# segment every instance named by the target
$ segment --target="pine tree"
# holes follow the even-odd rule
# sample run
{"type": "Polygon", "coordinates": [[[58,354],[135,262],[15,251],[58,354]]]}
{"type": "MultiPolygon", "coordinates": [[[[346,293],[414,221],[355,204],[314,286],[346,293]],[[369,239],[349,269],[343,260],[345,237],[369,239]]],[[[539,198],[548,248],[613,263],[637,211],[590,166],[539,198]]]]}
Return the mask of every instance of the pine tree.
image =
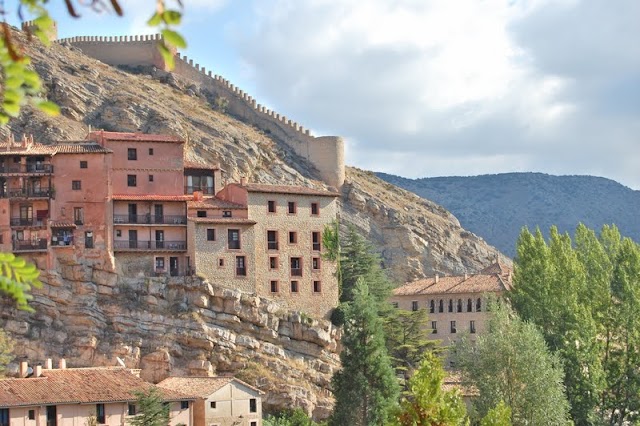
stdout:
{"type": "Polygon", "coordinates": [[[488,411],[487,415],[483,417],[480,423],[480,426],[512,426],[511,419],[511,409],[503,402],[505,401],[500,401],[495,407],[488,411]]]}
{"type": "Polygon", "coordinates": [[[342,364],[342,369],[336,372],[332,380],[332,386],[336,401],[334,411],[329,421],[330,426],[369,426],[386,424],[390,411],[396,403],[398,392],[398,385],[386,350],[382,326],[382,321],[378,315],[377,303],[366,284],[361,279],[351,291],[352,301],[347,304],[345,311],[344,337],[342,341],[343,347],[340,357],[342,364]]]}
{"type": "Polygon", "coordinates": [[[131,426],[167,426],[169,423],[169,406],[163,402],[162,396],[157,388],[151,387],[145,392],[135,392],[137,399],[136,403],[139,411],[131,421],[131,426]]]}

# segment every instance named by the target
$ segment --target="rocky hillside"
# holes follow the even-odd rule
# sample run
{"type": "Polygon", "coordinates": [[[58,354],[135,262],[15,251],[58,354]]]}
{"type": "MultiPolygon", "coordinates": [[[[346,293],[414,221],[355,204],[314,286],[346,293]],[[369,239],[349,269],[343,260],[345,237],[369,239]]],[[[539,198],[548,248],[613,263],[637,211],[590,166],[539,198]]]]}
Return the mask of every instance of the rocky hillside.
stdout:
{"type": "Polygon", "coordinates": [[[466,177],[446,177],[415,179],[407,179],[378,172],[379,177],[388,182],[413,192],[420,196],[443,205],[459,218],[465,228],[479,235],[508,255],[514,255],[517,237],[523,225],[533,229],[538,226],[547,234],[550,227],[555,224],[562,232],[573,232],[580,221],[591,228],[599,229],[605,224],[615,223],[624,235],[640,241],[640,223],[637,219],[637,213],[640,209],[640,193],[609,179],[590,176],[555,176],[538,173],[512,173],[466,177]]]}
{"type": "MultiPolygon", "coordinates": [[[[129,365],[141,367],[147,378],[157,379],[161,373],[202,372],[210,367],[220,372],[234,372],[267,390],[266,405],[284,407],[300,404],[319,417],[326,415],[332,401],[327,392],[330,377],[337,364],[337,331],[322,322],[309,322],[301,313],[285,313],[266,301],[224,290],[224,283],[164,281],[158,279],[117,277],[97,265],[92,267],[70,264],[64,270],[44,277],[45,284],[33,303],[36,313],[31,315],[2,309],[0,324],[17,339],[16,354],[35,359],[69,357],[70,365],[113,364],[116,355],[128,359],[129,365]]],[[[231,181],[244,176],[255,182],[323,186],[317,179],[317,171],[280,141],[213,108],[214,98],[192,82],[155,69],[119,70],[88,58],[74,48],[58,44],[46,49],[35,42],[27,47],[35,68],[42,77],[49,98],[62,106],[62,116],[52,118],[28,109],[8,127],[0,129],[0,137],[32,133],[39,143],[83,139],[89,129],[175,134],[186,139],[189,159],[220,163],[231,181]]],[[[343,190],[341,224],[352,224],[372,240],[381,253],[392,278],[398,283],[428,275],[477,271],[492,262],[498,252],[467,230],[444,208],[378,179],[372,173],[350,168],[343,190]]]]}

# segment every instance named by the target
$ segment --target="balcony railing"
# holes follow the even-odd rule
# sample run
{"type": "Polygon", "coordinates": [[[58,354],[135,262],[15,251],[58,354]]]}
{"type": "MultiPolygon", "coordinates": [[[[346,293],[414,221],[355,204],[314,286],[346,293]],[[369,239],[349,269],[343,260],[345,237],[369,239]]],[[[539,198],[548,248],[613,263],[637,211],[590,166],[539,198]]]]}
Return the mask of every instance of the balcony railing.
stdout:
{"type": "Polygon", "coordinates": [[[187,216],[179,215],[114,215],[114,224],[146,224],[183,225],[187,223],[187,216]]]}
{"type": "Polygon", "coordinates": [[[13,252],[19,252],[36,251],[47,250],[47,240],[42,239],[38,240],[26,240],[22,241],[22,240],[13,241],[13,252]]]}
{"type": "Polygon", "coordinates": [[[185,186],[185,194],[193,194],[195,190],[201,192],[205,195],[215,195],[215,192],[213,187],[196,186],[185,186]]]}
{"type": "Polygon", "coordinates": [[[53,171],[53,164],[10,164],[8,165],[0,165],[0,174],[13,173],[22,173],[45,174],[51,174],[53,171]]]}
{"type": "Polygon", "coordinates": [[[51,197],[52,193],[51,188],[41,188],[37,189],[29,188],[19,188],[15,189],[9,189],[6,191],[0,191],[0,198],[47,198],[51,197]]]}
{"type": "Polygon", "coordinates": [[[312,243],[312,250],[315,251],[321,251],[321,243],[317,242],[313,242],[315,243],[312,243]]]}
{"type": "Polygon", "coordinates": [[[114,249],[119,250],[146,251],[152,250],[155,251],[186,251],[186,241],[146,241],[127,240],[123,241],[114,241],[114,249]]]}
{"type": "Polygon", "coordinates": [[[291,268],[291,276],[302,276],[302,269],[300,268],[291,268]]]}
{"type": "Polygon", "coordinates": [[[239,276],[246,276],[247,274],[246,268],[244,267],[236,267],[236,275],[239,276]]]}
{"type": "Polygon", "coordinates": [[[10,226],[15,227],[46,227],[46,219],[24,218],[10,218],[10,226]]]}
{"type": "Polygon", "coordinates": [[[74,245],[74,236],[72,235],[68,235],[66,236],[62,235],[58,236],[54,235],[51,242],[51,247],[59,247],[70,246],[74,245]]]}
{"type": "Polygon", "coordinates": [[[268,250],[278,250],[278,242],[276,241],[268,241],[268,250]]]}

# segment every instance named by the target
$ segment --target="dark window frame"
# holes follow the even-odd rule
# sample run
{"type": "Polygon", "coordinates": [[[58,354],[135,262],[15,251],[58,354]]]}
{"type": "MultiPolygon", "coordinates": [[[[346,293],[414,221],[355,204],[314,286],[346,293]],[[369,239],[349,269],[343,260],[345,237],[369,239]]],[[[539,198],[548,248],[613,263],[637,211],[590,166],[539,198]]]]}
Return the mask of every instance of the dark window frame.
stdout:
{"type": "Polygon", "coordinates": [[[207,237],[207,241],[216,241],[215,228],[207,228],[206,231],[207,237]]]}
{"type": "Polygon", "coordinates": [[[127,159],[131,161],[137,161],[137,149],[135,148],[127,148],[127,159]]]}
{"type": "Polygon", "coordinates": [[[87,169],[88,167],[88,161],[84,160],[81,160],[80,163],[80,169],[87,169]]]}
{"type": "Polygon", "coordinates": [[[80,190],[82,189],[81,180],[72,180],[72,190],[80,190]]]}
{"type": "Polygon", "coordinates": [[[137,187],[137,175],[133,174],[135,175],[127,175],[127,186],[130,187],[137,187]]]}

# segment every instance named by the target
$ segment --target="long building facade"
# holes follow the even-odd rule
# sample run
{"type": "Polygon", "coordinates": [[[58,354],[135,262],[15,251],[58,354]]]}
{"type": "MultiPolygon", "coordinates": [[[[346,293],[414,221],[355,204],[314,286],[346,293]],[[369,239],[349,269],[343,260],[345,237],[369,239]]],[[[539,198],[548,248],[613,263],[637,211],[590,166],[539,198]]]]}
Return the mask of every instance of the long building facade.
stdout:
{"type": "Polygon", "coordinates": [[[184,140],[171,136],[97,131],[89,133],[86,140],[45,145],[35,142],[32,137],[0,143],[0,249],[25,257],[43,270],[56,270],[60,260],[81,259],[84,264],[98,264],[126,276],[180,276],[196,274],[217,284],[277,300],[286,306],[319,317],[327,317],[338,302],[338,288],[333,264],[322,259],[322,230],[337,217],[337,192],[294,186],[248,184],[244,181],[223,186],[220,166],[184,161],[184,140]]]}

